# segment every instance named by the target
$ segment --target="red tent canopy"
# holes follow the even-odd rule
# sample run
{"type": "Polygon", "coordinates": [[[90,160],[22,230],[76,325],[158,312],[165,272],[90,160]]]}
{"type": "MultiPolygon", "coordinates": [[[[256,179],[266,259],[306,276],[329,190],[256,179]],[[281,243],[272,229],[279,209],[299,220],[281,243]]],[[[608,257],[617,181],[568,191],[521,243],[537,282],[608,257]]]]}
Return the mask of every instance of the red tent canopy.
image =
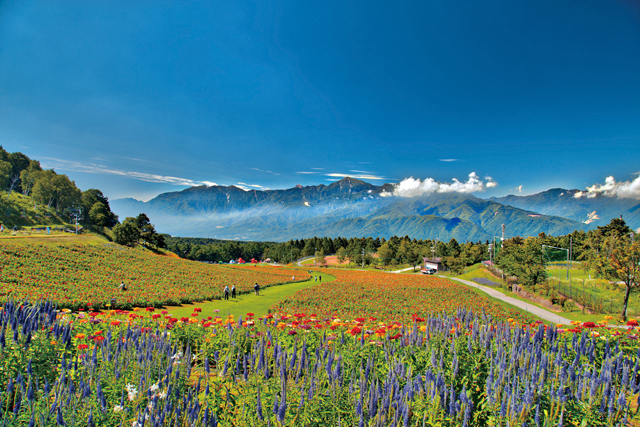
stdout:
{"type": "Polygon", "coordinates": [[[238,264],[239,263],[243,264],[241,263],[247,263],[241,258],[239,258],[238,260],[238,264]]]}
{"type": "Polygon", "coordinates": [[[251,261],[251,263],[258,263],[258,261],[254,258],[252,258],[251,261]]]}

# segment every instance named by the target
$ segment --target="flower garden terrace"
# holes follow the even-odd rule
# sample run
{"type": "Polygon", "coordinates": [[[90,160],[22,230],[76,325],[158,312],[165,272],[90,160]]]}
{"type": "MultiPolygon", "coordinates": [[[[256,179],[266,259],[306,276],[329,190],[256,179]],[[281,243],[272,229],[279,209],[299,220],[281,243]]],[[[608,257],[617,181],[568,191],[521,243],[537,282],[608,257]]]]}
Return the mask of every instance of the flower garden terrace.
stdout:
{"type": "MultiPolygon", "coordinates": [[[[292,282],[292,270],[276,267],[235,267],[212,265],[152,254],[111,244],[95,245],[68,245],[11,243],[0,246],[0,302],[5,301],[9,298],[34,301],[43,298],[53,301],[59,308],[89,308],[96,309],[109,307],[112,298],[116,298],[118,308],[123,308],[172,305],[222,298],[224,286],[235,285],[239,293],[251,292],[256,282],[263,288],[279,284],[292,282]],[[129,289],[125,292],[118,292],[117,287],[123,280],[129,289]]],[[[305,271],[295,271],[296,281],[307,280],[310,276],[305,271]]]]}
{"type": "MultiPolygon", "coordinates": [[[[625,340],[600,325],[574,325],[574,332],[540,324],[521,324],[462,309],[450,315],[429,315],[404,324],[386,319],[327,319],[303,315],[270,314],[261,318],[249,313],[241,319],[222,318],[195,312],[193,317],[174,320],[152,306],[132,313],[116,310],[105,313],[56,312],[50,303],[33,306],[9,301],[0,312],[0,414],[5,426],[44,425],[156,426],[227,425],[319,426],[323,425],[404,426],[501,426],[570,425],[607,426],[636,424],[639,390],[637,340],[625,340]],[[385,332],[374,330],[384,324],[385,332]]],[[[637,326],[620,333],[637,336],[637,326]]]]}
{"type": "Polygon", "coordinates": [[[275,307],[274,311],[291,314],[302,313],[316,313],[324,317],[336,315],[342,318],[373,317],[397,321],[405,323],[415,317],[424,317],[430,314],[447,313],[454,313],[461,307],[484,313],[491,316],[503,318],[514,318],[527,322],[533,321],[534,317],[520,311],[507,309],[464,285],[433,276],[406,274],[392,274],[369,271],[352,271],[337,269],[323,270],[336,277],[334,281],[305,289],[289,297],[275,307]]]}

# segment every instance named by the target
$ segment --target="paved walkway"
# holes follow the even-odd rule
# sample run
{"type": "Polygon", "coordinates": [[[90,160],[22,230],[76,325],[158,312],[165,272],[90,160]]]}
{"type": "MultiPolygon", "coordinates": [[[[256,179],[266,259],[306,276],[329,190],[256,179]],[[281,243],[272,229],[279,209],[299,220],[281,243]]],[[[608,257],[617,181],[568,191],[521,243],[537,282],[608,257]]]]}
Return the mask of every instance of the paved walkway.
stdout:
{"type": "Polygon", "coordinates": [[[554,313],[517,299],[509,297],[489,287],[483,286],[467,280],[440,276],[441,277],[451,280],[455,280],[467,285],[478,289],[497,299],[501,300],[515,306],[527,311],[543,319],[556,324],[570,324],[571,320],[560,316],[554,313]]]}

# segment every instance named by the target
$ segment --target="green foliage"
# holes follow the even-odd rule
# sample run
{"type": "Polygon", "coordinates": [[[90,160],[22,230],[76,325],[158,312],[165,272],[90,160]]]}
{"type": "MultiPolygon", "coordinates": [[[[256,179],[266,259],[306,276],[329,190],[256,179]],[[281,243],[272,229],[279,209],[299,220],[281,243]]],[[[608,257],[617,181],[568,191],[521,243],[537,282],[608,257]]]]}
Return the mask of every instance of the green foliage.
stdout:
{"type": "Polygon", "coordinates": [[[323,250],[322,250],[315,252],[315,261],[316,265],[321,266],[322,266],[326,265],[327,261],[326,263],[325,255],[323,250]]]}
{"type": "Polygon", "coordinates": [[[4,161],[0,160],[0,188],[5,188],[7,184],[9,181],[11,170],[11,163],[4,161]]]}
{"type": "Polygon", "coordinates": [[[82,192],[82,204],[84,211],[88,213],[89,219],[93,224],[100,226],[112,227],[116,225],[118,221],[118,217],[111,211],[107,197],[105,197],[101,191],[97,189],[90,189],[82,192]]]}
{"type": "Polygon", "coordinates": [[[495,261],[498,266],[508,275],[512,275],[518,277],[518,281],[521,285],[530,286],[545,282],[547,273],[540,243],[538,239],[533,237],[525,239],[517,237],[505,241],[503,247],[495,261]]]}
{"type": "Polygon", "coordinates": [[[141,243],[159,248],[165,248],[166,244],[164,236],[157,233],[146,214],[140,213],[136,218],[128,217],[120,224],[116,225],[112,231],[115,237],[114,241],[120,245],[133,247],[141,243]]]}
{"type": "Polygon", "coordinates": [[[135,223],[135,218],[128,217],[120,224],[116,225],[113,229],[114,239],[115,243],[125,246],[133,247],[138,244],[140,237],[140,232],[135,223]]]}

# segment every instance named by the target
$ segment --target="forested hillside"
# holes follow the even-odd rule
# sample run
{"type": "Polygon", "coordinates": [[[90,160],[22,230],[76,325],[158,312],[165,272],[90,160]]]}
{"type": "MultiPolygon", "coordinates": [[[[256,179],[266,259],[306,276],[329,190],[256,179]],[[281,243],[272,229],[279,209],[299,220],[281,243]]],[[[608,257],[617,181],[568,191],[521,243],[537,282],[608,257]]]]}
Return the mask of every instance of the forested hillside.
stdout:
{"type": "Polygon", "coordinates": [[[63,224],[73,220],[77,217],[87,224],[105,227],[113,227],[118,221],[118,217],[111,210],[108,200],[99,189],[80,190],[67,175],[59,174],[52,169],[47,170],[42,168],[38,160],[32,159],[20,152],[9,153],[0,145],[0,189],[2,193],[0,200],[0,220],[5,227],[63,224]]]}

